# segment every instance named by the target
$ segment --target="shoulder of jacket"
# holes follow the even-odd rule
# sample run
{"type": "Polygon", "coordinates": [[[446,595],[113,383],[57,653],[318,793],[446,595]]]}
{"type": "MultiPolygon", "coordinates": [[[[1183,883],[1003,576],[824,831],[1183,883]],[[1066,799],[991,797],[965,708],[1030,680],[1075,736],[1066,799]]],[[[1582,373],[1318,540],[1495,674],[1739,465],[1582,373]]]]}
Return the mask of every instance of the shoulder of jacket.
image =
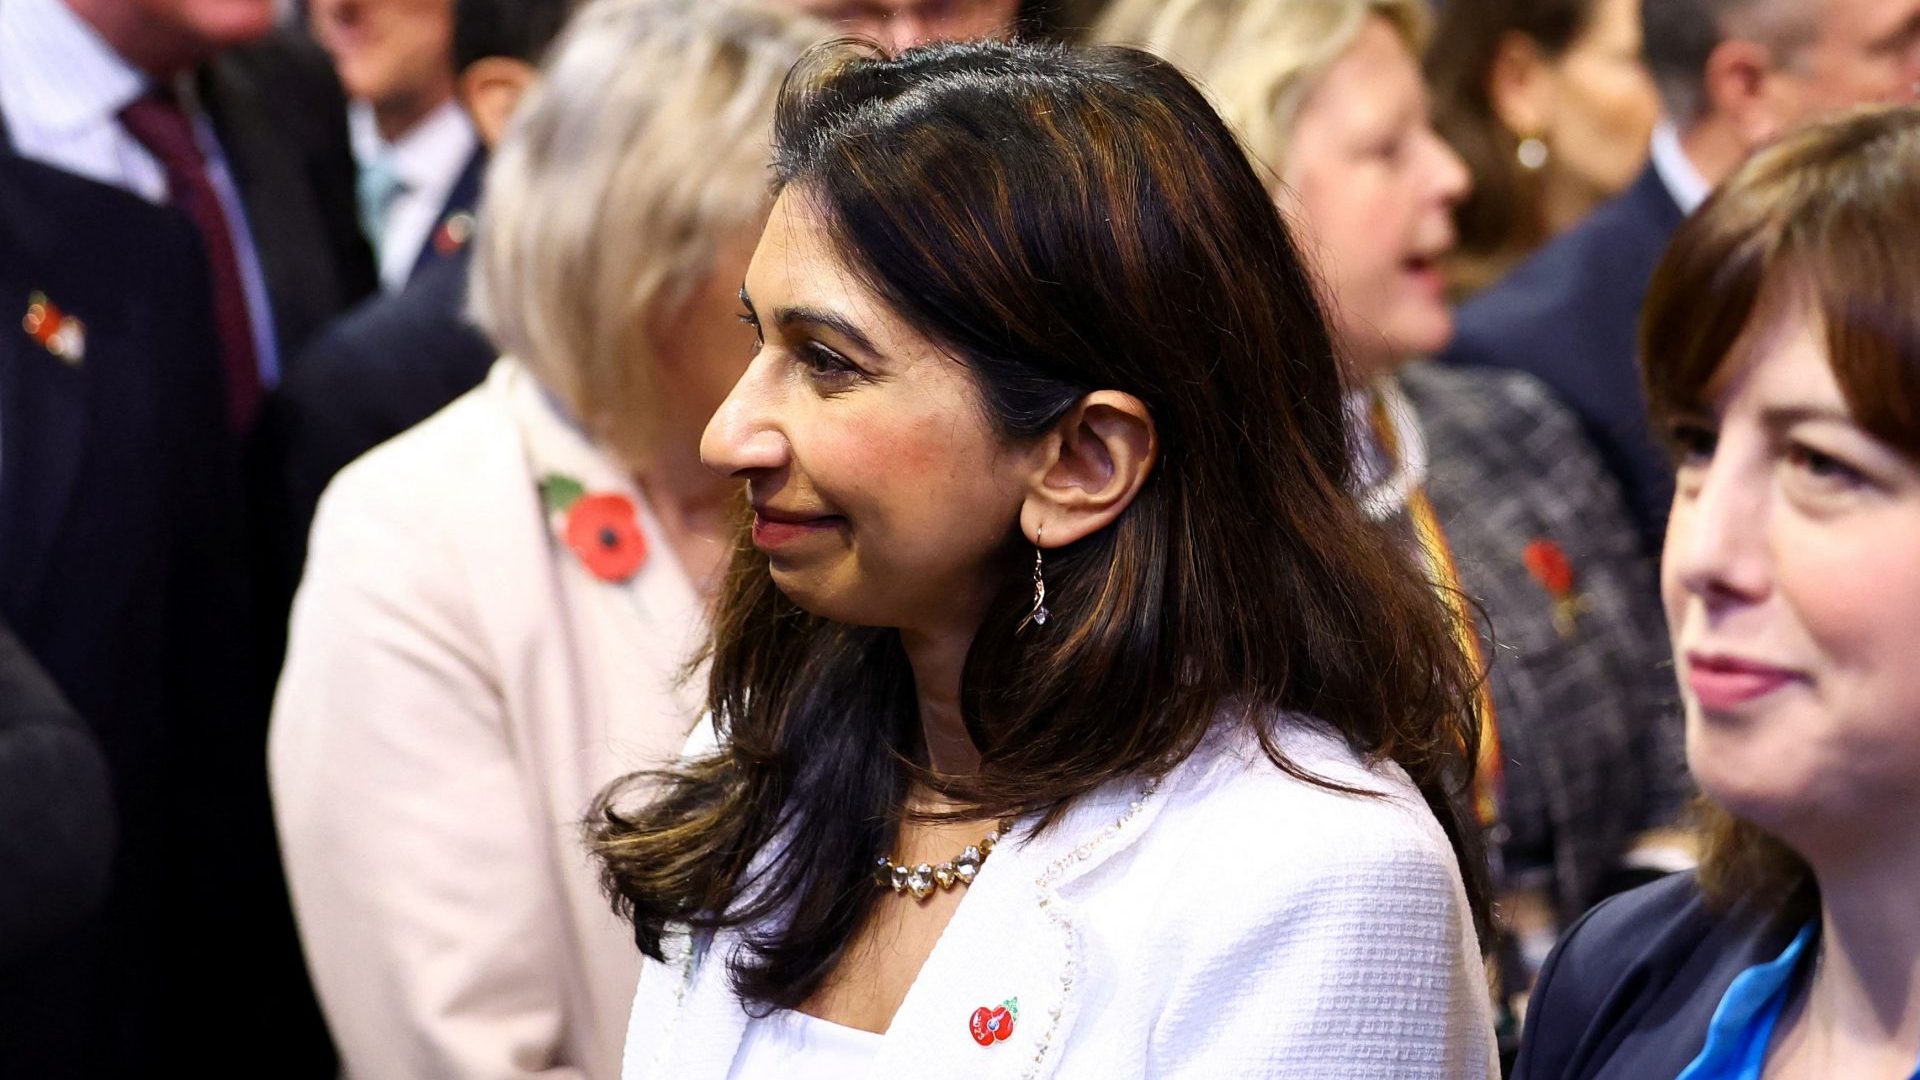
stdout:
{"type": "Polygon", "coordinates": [[[1266,756],[1251,733],[1236,733],[1210,741],[1190,780],[1174,784],[1165,796],[1170,800],[1153,825],[1159,843],[1174,845],[1186,864],[1230,866],[1257,890],[1289,890],[1320,879],[1363,881],[1376,874],[1391,877],[1422,867],[1444,875],[1455,873],[1451,845],[1417,789],[1394,763],[1367,764],[1334,734],[1296,720],[1283,720],[1273,742],[1290,763],[1320,783],[1292,775],[1266,756]]]}
{"type": "Polygon", "coordinates": [[[378,515],[400,529],[476,516],[491,519],[503,512],[503,493],[530,485],[513,417],[491,381],[468,392],[431,417],[361,456],[335,476],[323,494],[315,518],[316,538],[329,520],[378,515]]]}

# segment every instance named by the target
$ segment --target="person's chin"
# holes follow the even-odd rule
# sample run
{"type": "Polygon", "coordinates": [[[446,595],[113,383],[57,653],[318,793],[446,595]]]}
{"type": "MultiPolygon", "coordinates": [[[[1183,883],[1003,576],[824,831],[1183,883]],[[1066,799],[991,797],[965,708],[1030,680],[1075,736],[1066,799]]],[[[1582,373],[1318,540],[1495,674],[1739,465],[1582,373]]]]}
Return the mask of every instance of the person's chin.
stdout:
{"type": "Polygon", "coordinates": [[[1803,747],[1800,753],[1781,754],[1751,742],[1733,746],[1726,740],[1709,738],[1702,740],[1689,739],[1688,758],[1690,771],[1702,793],[1733,815],[1775,833],[1791,831],[1791,823],[1808,815],[1810,794],[1818,779],[1804,767],[1807,756],[1803,747]]]}
{"type": "Polygon", "coordinates": [[[216,52],[257,42],[271,33],[275,25],[271,4],[266,7],[264,16],[247,5],[225,5],[201,18],[194,27],[194,36],[210,50],[216,52]]]}

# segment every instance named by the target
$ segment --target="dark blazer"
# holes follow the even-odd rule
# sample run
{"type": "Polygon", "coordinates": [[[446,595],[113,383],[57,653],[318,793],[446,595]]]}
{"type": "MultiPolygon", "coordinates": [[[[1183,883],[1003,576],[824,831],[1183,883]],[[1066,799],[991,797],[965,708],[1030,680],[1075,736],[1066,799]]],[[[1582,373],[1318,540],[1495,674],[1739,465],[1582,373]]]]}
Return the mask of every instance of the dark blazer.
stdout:
{"type": "Polygon", "coordinates": [[[178,975],[221,970],[218,956],[185,957],[181,942],[212,937],[242,899],[231,853],[246,777],[245,748],[248,606],[233,450],[227,441],[206,277],[198,238],[183,216],[116,190],[0,152],[0,614],[89,726],[104,751],[122,824],[111,894],[100,916],[15,970],[15,980],[0,989],[0,1076],[100,1075],[168,1060],[166,1045],[194,1030],[185,999],[201,985],[178,975]],[[83,355],[63,361],[28,334],[21,320],[35,291],[86,325],[83,355]],[[44,1063],[21,1040],[47,1050],[44,1063]],[[34,1068],[11,1069],[25,1055],[34,1068]]]}
{"type": "Polygon", "coordinates": [[[378,280],[371,249],[360,229],[356,203],[356,176],[346,127],[344,95],[324,53],[303,36],[285,31],[260,44],[228,51],[205,66],[198,77],[201,96],[234,176],[266,282],[283,369],[324,325],[377,288],[378,280]]]}
{"type": "Polygon", "coordinates": [[[20,961],[92,916],[106,897],[115,845],[115,816],[107,766],[96,738],[10,631],[0,623],[0,981],[20,961]]]}
{"type": "Polygon", "coordinates": [[[465,265],[466,244],[471,235],[472,217],[476,212],[488,157],[485,147],[476,149],[463,167],[440,211],[434,228],[423,245],[407,280],[409,287],[426,269],[450,260],[456,260],[465,265]],[[463,226],[455,226],[460,231],[450,231],[450,222],[464,215],[467,219],[463,226]]]}
{"type": "Polygon", "coordinates": [[[1459,566],[1462,583],[1490,621],[1490,679],[1505,765],[1503,806],[1509,865],[1542,862],[1552,867],[1557,904],[1568,921],[1606,895],[1621,856],[1638,832],[1674,822],[1692,790],[1685,769],[1682,724],[1653,568],[1640,551],[1615,486],[1571,415],[1536,380],[1518,373],[1414,364],[1398,376],[1424,431],[1430,463],[1427,490],[1459,566]],[[1553,620],[1555,598],[1527,567],[1524,552],[1535,541],[1550,541],[1564,553],[1585,606],[1571,639],[1562,637],[1553,620]]]}
{"type": "Polygon", "coordinates": [[[1622,488],[1647,553],[1659,552],[1672,493],[1671,460],[1651,431],[1638,366],[1640,315],[1653,272],[1684,216],[1651,165],[1625,193],[1604,204],[1459,310],[1455,339],[1439,358],[1448,365],[1507,368],[1533,374],[1572,408],[1622,488]]]}
{"type": "Polygon", "coordinates": [[[266,400],[259,434],[276,466],[272,542],[277,553],[270,595],[283,618],[304,565],[307,538],[317,501],[335,474],[361,455],[425,419],[482,382],[497,355],[492,345],[464,318],[468,256],[464,248],[424,264],[400,292],[376,296],[332,325],[305,351],[281,387],[266,400]]]}
{"type": "Polygon", "coordinates": [[[1531,998],[1523,1040],[1513,1080],[1671,1080],[1702,1052],[1710,1020],[1734,978],[1751,966],[1776,959],[1802,926],[1775,913],[1746,910],[1720,915],[1707,908],[1692,874],[1677,874],[1616,897],[1595,908],[1566,934],[1547,962],[1531,998]]]}

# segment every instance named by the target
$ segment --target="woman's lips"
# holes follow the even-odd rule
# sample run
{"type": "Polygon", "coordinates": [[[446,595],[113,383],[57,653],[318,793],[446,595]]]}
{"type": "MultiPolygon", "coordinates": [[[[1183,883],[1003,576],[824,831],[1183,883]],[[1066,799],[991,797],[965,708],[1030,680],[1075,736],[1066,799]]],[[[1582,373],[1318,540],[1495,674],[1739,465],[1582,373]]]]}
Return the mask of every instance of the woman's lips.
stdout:
{"type": "Polygon", "coordinates": [[[845,519],[832,515],[811,517],[758,510],[753,517],[752,540],[757,549],[768,550],[783,546],[803,538],[836,528],[845,519]]]}
{"type": "Polygon", "coordinates": [[[1447,280],[1436,259],[1417,257],[1406,260],[1403,266],[1404,271],[1423,288],[1436,294],[1444,295],[1447,280]]]}
{"type": "Polygon", "coordinates": [[[1709,711],[1726,711],[1770,694],[1799,678],[1798,673],[1771,665],[1738,658],[1687,653],[1686,683],[1702,708],[1709,711]]]}

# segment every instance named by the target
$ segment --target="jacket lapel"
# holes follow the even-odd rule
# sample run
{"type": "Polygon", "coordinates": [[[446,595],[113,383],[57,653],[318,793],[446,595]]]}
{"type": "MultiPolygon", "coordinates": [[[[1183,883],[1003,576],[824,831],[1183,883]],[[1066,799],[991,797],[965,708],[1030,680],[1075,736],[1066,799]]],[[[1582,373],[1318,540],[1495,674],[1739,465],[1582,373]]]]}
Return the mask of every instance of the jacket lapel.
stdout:
{"type": "MultiPolygon", "coordinates": [[[[1030,840],[1021,833],[997,847],[968,891],[897,1012],[867,1075],[873,1080],[950,1075],[975,1080],[1040,1080],[1052,1076],[1071,1032],[1081,998],[1082,936],[1077,926],[1073,884],[1131,846],[1149,828],[1165,799],[1150,780],[1117,783],[1079,801],[1053,828],[1030,840]],[[976,1009],[1001,1007],[1010,1001],[1018,1009],[1008,1036],[984,1045],[975,1038],[970,1020],[976,1009]]],[[[734,932],[721,932],[703,949],[698,941],[675,964],[648,964],[641,978],[629,1029],[624,1076],[679,1080],[726,1080],[749,1020],[733,993],[726,960],[741,939],[734,932]]]]}
{"type": "Polygon", "coordinates": [[[686,952],[677,963],[664,965],[648,962],[640,980],[626,1042],[623,1076],[691,1080],[726,1080],[749,1020],[734,995],[726,959],[741,941],[736,933],[724,932],[717,935],[697,935],[691,943],[683,936],[676,945],[686,952]]]}
{"type": "Polygon", "coordinates": [[[618,494],[632,502],[647,551],[644,561],[629,581],[613,582],[597,579],[561,538],[562,519],[549,512],[548,539],[569,594],[569,606],[587,625],[577,646],[595,652],[593,669],[605,677],[581,692],[601,695],[599,714],[608,718],[607,738],[630,768],[655,768],[672,762],[702,709],[702,679],[681,679],[683,661],[694,653],[707,626],[702,600],[672,550],[635,481],[595,447],[516,358],[497,360],[487,379],[507,400],[521,433],[529,473],[536,484],[548,476],[564,476],[580,482],[589,493],[618,494]],[[658,716],[668,708],[684,722],[663,743],[658,716]]]}
{"type": "Polygon", "coordinates": [[[87,367],[61,362],[27,334],[17,314],[27,311],[28,294],[8,284],[0,287],[0,379],[0,607],[16,613],[26,607],[39,588],[44,567],[65,519],[88,434],[87,367]]]}
{"type": "Polygon", "coordinates": [[[903,1001],[868,1075],[876,1080],[905,1076],[954,1075],[976,1080],[1038,1080],[1052,1075],[1076,1018],[1085,959],[1071,884],[1131,845],[1149,825],[1160,804],[1151,784],[1125,781],[1079,801],[1052,829],[1035,838],[1004,841],[989,858],[903,1001]],[[1013,1021],[1010,1034],[983,1045],[975,1036],[972,1020],[977,1009],[1007,1008],[1013,1021]]]}

